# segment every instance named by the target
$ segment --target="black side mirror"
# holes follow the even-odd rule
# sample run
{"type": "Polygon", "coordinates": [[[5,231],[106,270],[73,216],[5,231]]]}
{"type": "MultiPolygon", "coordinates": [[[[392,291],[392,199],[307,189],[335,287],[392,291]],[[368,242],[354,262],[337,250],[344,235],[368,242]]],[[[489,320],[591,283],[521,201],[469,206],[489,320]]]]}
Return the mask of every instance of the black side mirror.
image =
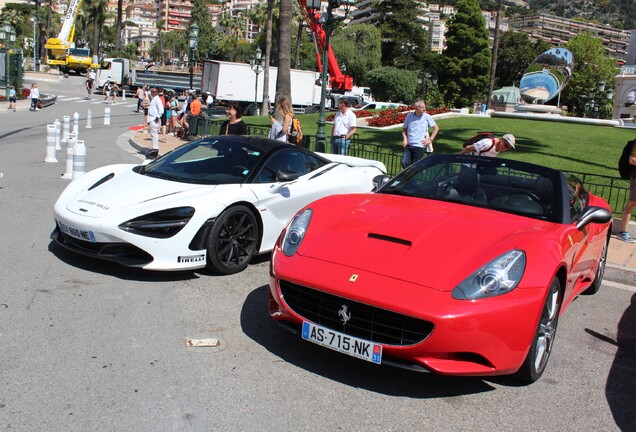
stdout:
{"type": "Polygon", "coordinates": [[[608,210],[604,208],[592,206],[585,209],[585,210],[579,219],[576,225],[576,229],[581,229],[591,223],[606,223],[612,220],[612,213],[608,210]]]}
{"type": "Polygon", "coordinates": [[[374,177],[372,181],[374,186],[373,190],[375,191],[378,190],[385,185],[389,181],[391,177],[387,175],[378,175],[374,177]]]}

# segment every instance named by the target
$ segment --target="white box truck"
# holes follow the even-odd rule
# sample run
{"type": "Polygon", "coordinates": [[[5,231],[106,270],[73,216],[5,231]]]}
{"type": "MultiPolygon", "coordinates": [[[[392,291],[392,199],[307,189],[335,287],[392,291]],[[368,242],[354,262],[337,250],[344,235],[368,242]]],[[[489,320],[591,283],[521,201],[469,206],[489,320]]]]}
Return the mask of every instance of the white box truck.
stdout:
{"type": "MultiPolygon", "coordinates": [[[[262,104],[264,75],[262,71],[258,76],[258,86],[256,82],[256,75],[249,64],[210,60],[205,60],[203,66],[201,90],[204,95],[208,90],[217,102],[236,102],[240,104],[245,114],[253,114],[255,106],[262,104]]],[[[302,112],[319,112],[321,88],[317,80],[320,78],[318,72],[292,69],[291,74],[291,99],[295,110],[302,112]]],[[[268,92],[271,104],[275,99],[277,72],[277,67],[269,67],[269,83],[268,92]]]]}

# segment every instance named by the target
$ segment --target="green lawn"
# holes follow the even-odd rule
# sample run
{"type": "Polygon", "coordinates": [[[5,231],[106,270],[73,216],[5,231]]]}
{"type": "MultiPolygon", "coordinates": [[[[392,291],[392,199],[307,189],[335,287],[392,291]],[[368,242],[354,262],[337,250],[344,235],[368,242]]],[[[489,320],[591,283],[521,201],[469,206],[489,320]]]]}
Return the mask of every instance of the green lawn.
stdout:
{"type": "MultiPolygon", "coordinates": [[[[618,177],[617,162],[626,141],[636,138],[636,129],[621,129],[612,127],[581,125],[559,122],[481,117],[476,116],[439,120],[440,131],[435,142],[435,153],[456,153],[460,151],[464,141],[479,131],[492,131],[498,136],[508,133],[514,134],[517,140],[517,148],[498,156],[535,163],[563,170],[618,177]]],[[[359,141],[363,143],[390,146],[401,146],[401,128],[384,131],[358,128],[359,141]]],[[[318,114],[299,115],[305,135],[316,135],[318,114]]],[[[244,117],[245,122],[249,125],[270,126],[269,117],[244,117]]],[[[327,125],[327,135],[331,134],[331,125],[327,125]]]]}

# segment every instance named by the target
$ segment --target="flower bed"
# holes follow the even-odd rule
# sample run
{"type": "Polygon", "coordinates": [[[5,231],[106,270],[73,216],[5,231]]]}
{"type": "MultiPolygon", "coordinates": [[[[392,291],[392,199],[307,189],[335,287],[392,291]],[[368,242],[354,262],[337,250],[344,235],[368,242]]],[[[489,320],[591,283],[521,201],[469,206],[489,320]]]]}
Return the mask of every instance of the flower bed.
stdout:
{"type": "MultiPolygon", "coordinates": [[[[404,108],[390,109],[385,110],[367,121],[368,126],[379,127],[383,127],[400,124],[404,123],[407,113],[413,110],[409,107],[404,108]]],[[[443,108],[427,110],[427,114],[433,115],[448,112],[447,108],[443,107],[443,108]]]]}

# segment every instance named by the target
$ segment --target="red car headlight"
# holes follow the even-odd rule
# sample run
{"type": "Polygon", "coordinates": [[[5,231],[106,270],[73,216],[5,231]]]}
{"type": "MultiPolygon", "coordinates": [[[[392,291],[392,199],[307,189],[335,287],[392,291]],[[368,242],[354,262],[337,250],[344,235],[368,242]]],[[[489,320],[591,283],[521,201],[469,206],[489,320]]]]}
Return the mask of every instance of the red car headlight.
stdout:
{"type": "Polygon", "coordinates": [[[525,252],[518,250],[512,250],[496,258],[475,271],[457,286],[452,290],[452,297],[456,299],[467,300],[473,300],[498,296],[511,291],[518,285],[523,275],[526,265],[526,257],[525,252]]]}
{"type": "Polygon", "coordinates": [[[296,253],[305,235],[312,217],[313,210],[309,209],[305,209],[296,215],[291,222],[284,235],[281,246],[283,253],[287,256],[291,256],[296,253]]]}

